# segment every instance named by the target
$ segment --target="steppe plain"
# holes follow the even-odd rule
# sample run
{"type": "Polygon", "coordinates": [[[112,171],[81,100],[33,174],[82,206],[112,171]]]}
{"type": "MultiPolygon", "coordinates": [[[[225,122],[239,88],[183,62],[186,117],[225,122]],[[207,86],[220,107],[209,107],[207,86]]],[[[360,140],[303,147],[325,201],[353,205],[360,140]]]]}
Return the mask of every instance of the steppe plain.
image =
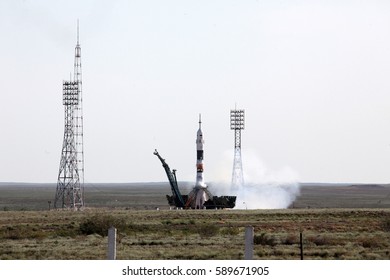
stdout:
{"type": "Polygon", "coordinates": [[[106,259],[107,251],[107,228],[113,224],[118,230],[117,251],[117,259],[243,259],[244,251],[244,232],[246,226],[253,226],[255,231],[254,246],[254,259],[300,259],[299,236],[302,231],[303,239],[304,259],[358,259],[369,260],[373,259],[386,260],[390,259],[390,185],[332,184],[302,184],[300,194],[288,209],[269,210],[169,210],[165,196],[170,193],[168,185],[164,183],[100,184],[87,184],[85,193],[86,207],[84,211],[63,211],[53,210],[53,202],[55,191],[55,184],[36,184],[0,183],[0,259],[25,260],[72,259],[76,260],[97,259],[106,259]]]}

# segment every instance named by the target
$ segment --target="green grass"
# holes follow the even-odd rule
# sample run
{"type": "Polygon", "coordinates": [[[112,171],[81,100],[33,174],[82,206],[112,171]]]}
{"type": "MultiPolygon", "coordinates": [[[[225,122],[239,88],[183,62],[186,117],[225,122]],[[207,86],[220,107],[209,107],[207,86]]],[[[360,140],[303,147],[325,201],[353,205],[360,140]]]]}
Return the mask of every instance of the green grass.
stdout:
{"type": "Polygon", "coordinates": [[[0,211],[0,259],[106,259],[107,245],[106,229],[113,224],[118,227],[117,252],[117,259],[242,259],[244,251],[244,238],[245,226],[251,225],[255,228],[254,251],[254,259],[300,259],[299,240],[299,232],[303,231],[304,251],[304,259],[390,259],[390,234],[388,226],[390,222],[390,209],[307,209],[263,210],[173,211],[106,209],[87,209],[81,212],[65,211],[0,211]]]}

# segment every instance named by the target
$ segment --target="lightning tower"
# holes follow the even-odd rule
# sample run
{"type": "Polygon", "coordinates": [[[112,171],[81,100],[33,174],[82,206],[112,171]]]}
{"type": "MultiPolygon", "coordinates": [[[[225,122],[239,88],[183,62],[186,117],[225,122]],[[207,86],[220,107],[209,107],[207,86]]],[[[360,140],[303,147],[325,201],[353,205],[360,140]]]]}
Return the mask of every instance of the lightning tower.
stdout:
{"type": "Polygon", "coordinates": [[[77,43],[75,48],[74,69],[74,77],[68,81],[63,81],[63,103],[65,111],[65,122],[64,135],[57,185],[54,206],[56,208],[62,208],[76,210],[80,210],[84,205],[84,162],[83,139],[83,124],[82,101],[82,86],[81,63],[81,48],[79,42],[79,24],[77,24],[77,43]]]}
{"type": "Polygon", "coordinates": [[[245,113],[244,110],[239,110],[235,109],[230,111],[230,126],[231,130],[234,130],[235,137],[234,138],[234,160],[233,165],[232,180],[231,185],[232,189],[238,190],[243,187],[244,183],[242,163],[241,152],[241,132],[244,128],[244,117],[245,113]]]}

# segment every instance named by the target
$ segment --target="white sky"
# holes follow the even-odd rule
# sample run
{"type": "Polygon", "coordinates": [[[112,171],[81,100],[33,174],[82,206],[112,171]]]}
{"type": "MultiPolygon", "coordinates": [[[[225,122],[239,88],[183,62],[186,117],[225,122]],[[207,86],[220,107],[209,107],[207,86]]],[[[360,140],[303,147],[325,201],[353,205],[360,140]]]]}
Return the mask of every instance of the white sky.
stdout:
{"type": "Polygon", "coordinates": [[[288,170],[302,182],[335,182],[390,183],[390,0],[293,1],[282,0],[126,1],[28,1],[0,0],[0,128],[0,181],[35,182],[56,182],[63,138],[64,116],[62,101],[62,80],[68,79],[73,69],[77,19],[80,19],[80,40],[82,51],[86,182],[143,182],[167,180],[160,163],[153,153],[156,147],[172,168],[178,169],[178,180],[195,180],[196,147],[195,142],[198,125],[198,113],[202,114],[205,143],[205,181],[230,180],[234,140],[229,121],[230,110],[236,105],[246,111],[246,125],[242,135],[244,169],[279,174],[288,170]]]}

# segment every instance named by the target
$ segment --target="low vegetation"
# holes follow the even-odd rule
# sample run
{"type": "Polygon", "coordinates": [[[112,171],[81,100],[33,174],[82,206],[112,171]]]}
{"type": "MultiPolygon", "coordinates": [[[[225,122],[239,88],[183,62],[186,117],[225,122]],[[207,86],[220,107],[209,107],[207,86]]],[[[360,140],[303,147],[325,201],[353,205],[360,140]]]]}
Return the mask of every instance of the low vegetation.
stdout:
{"type": "Polygon", "coordinates": [[[122,231],[126,229],[126,220],[122,217],[116,217],[112,215],[104,214],[102,215],[96,214],[92,216],[84,218],[80,223],[79,228],[79,232],[84,235],[97,234],[101,236],[107,236],[109,228],[114,227],[118,229],[116,230],[122,231]]]}
{"type": "Polygon", "coordinates": [[[87,209],[81,212],[63,211],[0,211],[0,259],[105,259],[107,251],[107,232],[110,225],[118,228],[117,259],[242,259],[244,251],[244,237],[245,227],[249,225],[254,226],[254,259],[300,259],[299,232],[303,232],[304,259],[390,259],[390,209],[295,209],[279,210],[181,211],[87,209]]]}

